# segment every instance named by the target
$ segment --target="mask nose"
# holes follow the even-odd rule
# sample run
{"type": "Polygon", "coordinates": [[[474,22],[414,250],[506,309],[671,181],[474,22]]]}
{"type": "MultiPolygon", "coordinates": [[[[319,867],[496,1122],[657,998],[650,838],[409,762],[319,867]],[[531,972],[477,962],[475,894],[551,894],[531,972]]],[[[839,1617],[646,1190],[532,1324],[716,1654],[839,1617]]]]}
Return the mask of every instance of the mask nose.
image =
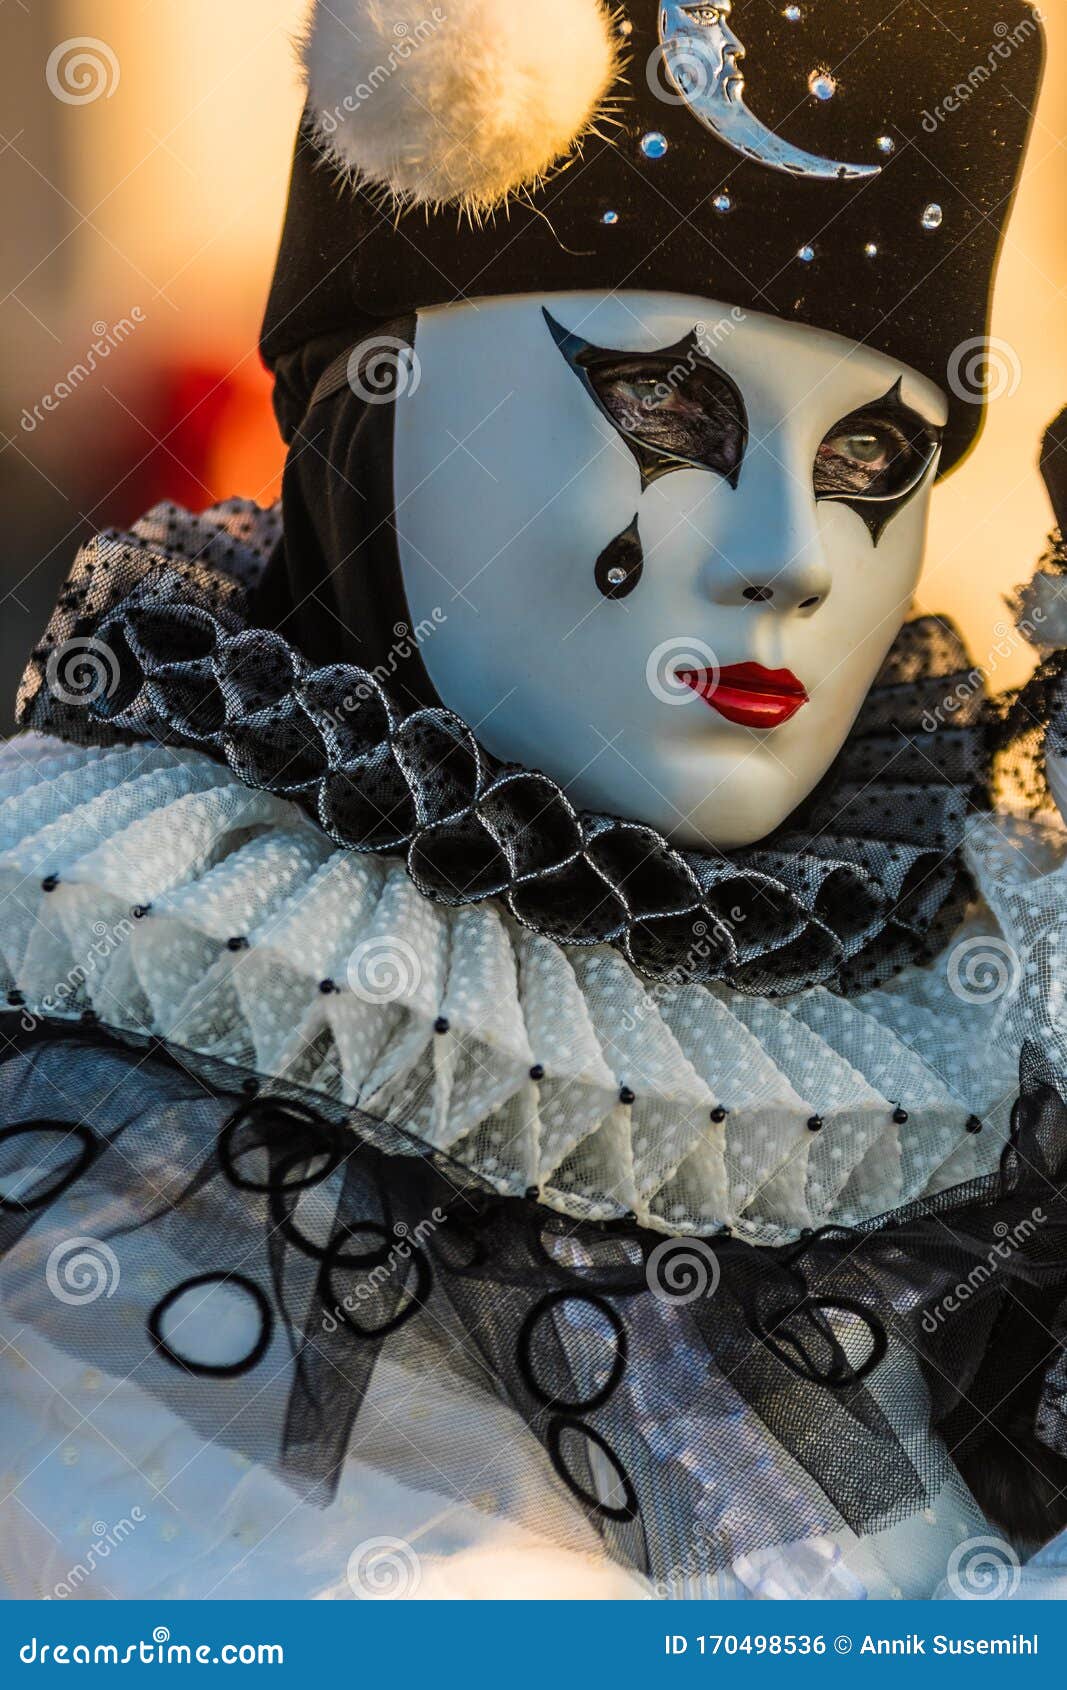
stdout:
{"type": "Polygon", "coordinates": [[[738,491],[716,503],[719,513],[729,513],[728,525],[705,534],[710,543],[702,568],[701,588],[716,605],[749,608],[778,616],[805,617],[815,615],[831,593],[833,578],[820,528],[818,505],[798,460],[757,448],[745,465],[738,491]]]}
{"type": "Polygon", "coordinates": [[[766,555],[775,550],[772,535],[764,532],[762,557],[749,559],[747,546],[738,556],[719,554],[707,560],[704,569],[704,588],[712,602],[719,605],[760,607],[779,615],[813,616],[828,597],[833,583],[817,534],[807,537],[794,553],[783,562],[766,555]]]}

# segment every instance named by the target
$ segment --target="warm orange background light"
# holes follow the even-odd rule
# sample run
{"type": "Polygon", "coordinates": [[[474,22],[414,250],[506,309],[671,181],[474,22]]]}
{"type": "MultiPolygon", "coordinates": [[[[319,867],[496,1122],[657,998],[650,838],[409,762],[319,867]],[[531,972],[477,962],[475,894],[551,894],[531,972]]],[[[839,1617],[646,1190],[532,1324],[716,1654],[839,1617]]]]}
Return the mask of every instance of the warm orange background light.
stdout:
{"type": "MultiPolygon", "coordinates": [[[[133,515],[126,507],[146,475],[154,497],[169,484],[194,503],[235,490],[266,500],[276,489],[281,459],[255,343],[283,210],[291,145],[301,103],[292,43],[305,11],[299,0],[51,0],[51,39],[89,35],[107,41],[122,71],[114,96],[78,108],[51,102],[41,85],[32,94],[56,132],[68,213],[59,276],[54,262],[32,271],[18,295],[48,332],[39,334],[28,319],[12,355],[20,394],[42,392],[88,341],[93,321],[116,321],[138,305],[147,319],[109,376],[114,416],[102,425],[99,387],[72,398],[61,424],[18,443],[37,473],[65,488],[102,451],[101,427],[123,465],[78,506],[94,522],[133,515]],[[198,395],[178,426],[168,421],[190,390],[198,395]]],[[[1028,573],[1042,547],[1050,520],[1034,463],[1040,432],[1067,398],[1067,15],[1060,7],[1048,15],[1049,69],[1020,198],[1000,269],[994,326],[1022,375],[1016,391],[994,401],[979,449],[936,495],[921,608],[943,610],[958,620],[980,664],[995,642],[1003,592],[1028,573]]],[[[1018,680],[1029,660],[1022,649],[997,665],[996,687],[1018,680]]],[[[997,0],[989,0],[990,32],[1001,15],[997,0]]],[[[937,286],[953,287],[949,267],[937,286]]]]}

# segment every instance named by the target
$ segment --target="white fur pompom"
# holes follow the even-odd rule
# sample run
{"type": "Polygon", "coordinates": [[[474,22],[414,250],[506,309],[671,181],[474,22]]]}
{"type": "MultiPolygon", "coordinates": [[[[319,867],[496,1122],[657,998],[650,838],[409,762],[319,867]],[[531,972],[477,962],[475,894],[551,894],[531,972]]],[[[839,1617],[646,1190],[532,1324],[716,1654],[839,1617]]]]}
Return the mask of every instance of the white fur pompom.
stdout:
{"type": "Polygon", "coordinates": [[[512,194],[534,186],[571,151],[600,116],[619,69],[616,25],[602,0],[316,0],[302,49],[316,136],[331,159],[355,177],[390,194],[398,205],[456,203],[475,218],[503,203],[512,194]]]}

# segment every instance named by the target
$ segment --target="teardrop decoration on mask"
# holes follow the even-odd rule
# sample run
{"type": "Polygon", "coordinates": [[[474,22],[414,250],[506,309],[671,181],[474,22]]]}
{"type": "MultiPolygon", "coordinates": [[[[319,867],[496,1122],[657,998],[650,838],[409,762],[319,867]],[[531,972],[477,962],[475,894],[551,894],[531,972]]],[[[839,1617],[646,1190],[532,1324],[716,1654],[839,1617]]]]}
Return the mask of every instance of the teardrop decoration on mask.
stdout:
{"type": "Polygon", "coordinates": [[[609,544],[600,555],[595,566],[595,578],[598,588],[605,597],[617,600],[627,597],[639,584],[644,569],[644,553],[638,530],[638,517],[636,513],[632,523],[609,544]]]}

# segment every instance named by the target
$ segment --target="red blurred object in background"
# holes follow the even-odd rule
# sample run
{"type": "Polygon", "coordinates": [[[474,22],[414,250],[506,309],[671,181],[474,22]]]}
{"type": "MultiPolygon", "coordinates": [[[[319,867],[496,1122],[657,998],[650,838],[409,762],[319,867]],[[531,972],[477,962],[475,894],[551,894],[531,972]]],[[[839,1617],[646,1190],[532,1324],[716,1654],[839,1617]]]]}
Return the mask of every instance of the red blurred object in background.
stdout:
{"type": "Polygon", "coordinates": [[[135,401],[123,405],[125,424],[107,438],[103,461],[93,465],[92,516],[95,526],[126,525],[160,501],[168,500],[195,511],[237,494],[267,505],[279,496],[284,449],[271,408],[271,379],[257,358],[248,358],[231,368],[194,361],[142,372],[135,401]]]}

